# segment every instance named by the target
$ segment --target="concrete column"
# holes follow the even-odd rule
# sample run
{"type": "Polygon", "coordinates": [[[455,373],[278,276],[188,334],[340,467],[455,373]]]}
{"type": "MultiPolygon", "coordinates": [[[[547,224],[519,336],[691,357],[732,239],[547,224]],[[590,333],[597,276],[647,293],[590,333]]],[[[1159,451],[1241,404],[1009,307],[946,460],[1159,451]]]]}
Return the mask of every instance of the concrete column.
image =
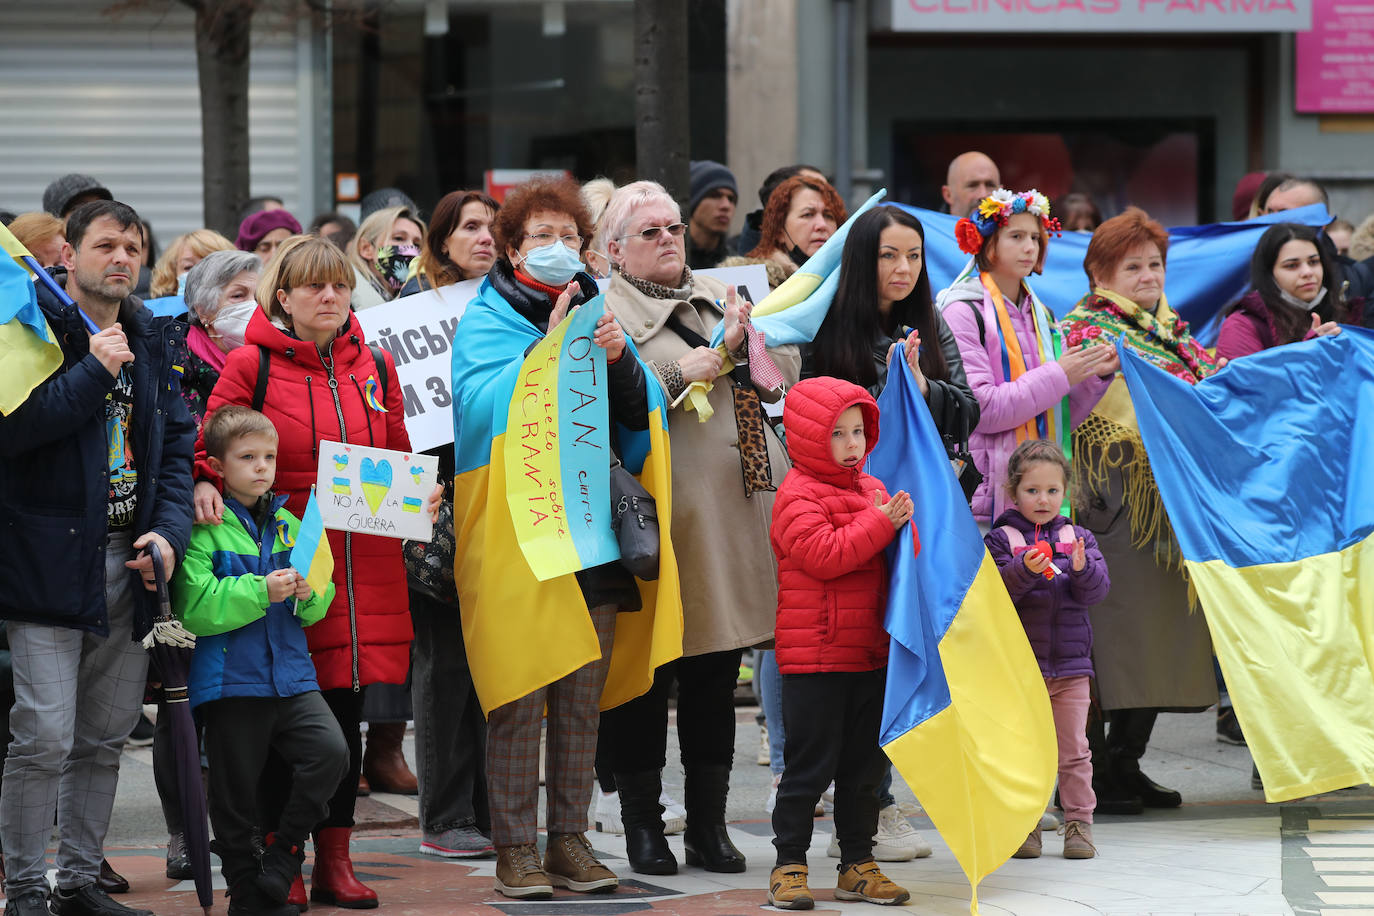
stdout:
{"type": "Polygon", "coordinates": [[[727,139],[728,165],[736,175],[741,196],[732,231],[737,232],[743,223],[744,214],[758,208],[757,189],[772,169],[797,161],[799,125],[798,84],[797,0],[727,0],[727,139]]]}

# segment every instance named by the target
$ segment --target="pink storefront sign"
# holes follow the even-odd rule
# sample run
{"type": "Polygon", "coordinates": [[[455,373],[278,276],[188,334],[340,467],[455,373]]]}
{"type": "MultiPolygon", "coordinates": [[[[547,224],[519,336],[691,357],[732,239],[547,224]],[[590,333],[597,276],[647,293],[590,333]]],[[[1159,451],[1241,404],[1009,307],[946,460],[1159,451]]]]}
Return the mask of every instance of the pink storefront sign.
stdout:
{"type": "Polygon", "coordinates": [[[1315,113],[1374,113],[1374,0],[1312,0],[1312,28],[1296,35],[1296,79],[1295,98],[1297,111],[1315,113]]]}

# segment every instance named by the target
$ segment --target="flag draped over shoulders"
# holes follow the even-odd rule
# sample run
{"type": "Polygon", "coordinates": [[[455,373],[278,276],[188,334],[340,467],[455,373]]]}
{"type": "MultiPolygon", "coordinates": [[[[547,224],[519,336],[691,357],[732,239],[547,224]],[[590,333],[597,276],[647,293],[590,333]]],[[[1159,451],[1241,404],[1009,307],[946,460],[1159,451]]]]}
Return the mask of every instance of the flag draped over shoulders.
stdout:
{"type": "Polygon", "coordinates": [[[1201,602],[1234,707],[1270,801],[1282,801],[1374,780],[1374,585],[1374,492],[1366,477],[1374,457],[1374,334],[1348,327],[1341,334],[1276,348],[1236,360],[1195,387],[1153,366],[1126,346],[1119,349],[1140,432],[1188,572],[1201,602]]]}
{"type": "MultiPolygon", "coordinates": [[[[508,305],[486,280],[460,319],[453,344],[453,382],[456,472],[454,497],[455,575],[469,664],[484,713],[505,705],[580,668],[599,657],[599,642],[575,573],[538,580],[522,552],[510,511],[504,446],[510,407],[525,354],[546,335],[508,305]]],[[[656,500],[660,526],[660,573],[656,582],[638,581],[644,610],[617,616],[613,654],[601,706],[609,709],[647,691],[656,667],[681,655],[682,617],[676,564],[669,536],[671,517],[671,484],[665,399],[659,385],[649,384],[649,429],[633,432],[620,428],[622,459],[656,500]]],[[[601,311],[600,296],[579,308],[601,311]]],[[[624,358],[638,358],[629,342],[624,358]]],[[[591,496],[609,500],[609,492],[591,496]]]]}
{"type": "Polygon", "coordinates": [[[894,357],[880,401],[883,433],[867,467],[892,492],[907,489],[914,502],[913,527],[903,530],[889,553],[891,578],[885,625],[892,639],[880,741],[947,843],[973,887],[971,911],[977,913],[977,884],[1011,856],[1038,822],[1052,791],[1057,767],[1056,739],[1047,690],[1025,632],[954,476],[941,438],[903,358],[894,357]]]}

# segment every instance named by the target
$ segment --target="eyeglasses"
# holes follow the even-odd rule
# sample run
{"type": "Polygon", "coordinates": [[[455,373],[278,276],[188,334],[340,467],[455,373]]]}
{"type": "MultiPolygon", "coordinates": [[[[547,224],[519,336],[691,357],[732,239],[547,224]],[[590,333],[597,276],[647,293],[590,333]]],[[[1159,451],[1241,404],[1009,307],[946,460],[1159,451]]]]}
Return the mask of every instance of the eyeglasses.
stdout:
{"type": "Polygon", "coordinates": [[[576,234],[559,236],[549,233],[538,233],[536,234],[529,234],[524,237],[527,240],[533,240],[537,242],[539,246],[544,246],[550,244],[556,240],[571,248],[580,248],[582,241],[582,237],[576,234]]]}
{"type": "Polygon", "coordinates": [[[638,232],[620,237],[621,240],[637,236],[647,242],[654,242],[658,237],[660,232],[666,232],[674,238],[682,237],[687,227],[685,223],[680,222],[666,226],[650,226],[638,232]]]}

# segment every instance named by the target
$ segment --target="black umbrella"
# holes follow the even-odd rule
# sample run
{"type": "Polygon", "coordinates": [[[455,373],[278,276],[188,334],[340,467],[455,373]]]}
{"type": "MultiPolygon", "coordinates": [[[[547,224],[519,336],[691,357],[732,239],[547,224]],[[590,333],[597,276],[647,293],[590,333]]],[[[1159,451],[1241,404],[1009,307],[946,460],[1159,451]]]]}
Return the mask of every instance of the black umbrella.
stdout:
{"type": "Polygon", "coordinates": [[[206,799],[201,773],[201,759],[196,730],[190,711],[187,678],[195,639],[172,614],[163,560],[154,544],[144,550],[152,559],[160,612],[143,643],[150,653],[150,661],[162,685],[166,713],[171,716],[171,731],[176,763],[176,779],[182,812],[187,853],[191,863],[199,902],[208,915],[213,901],[206,799]]]}

